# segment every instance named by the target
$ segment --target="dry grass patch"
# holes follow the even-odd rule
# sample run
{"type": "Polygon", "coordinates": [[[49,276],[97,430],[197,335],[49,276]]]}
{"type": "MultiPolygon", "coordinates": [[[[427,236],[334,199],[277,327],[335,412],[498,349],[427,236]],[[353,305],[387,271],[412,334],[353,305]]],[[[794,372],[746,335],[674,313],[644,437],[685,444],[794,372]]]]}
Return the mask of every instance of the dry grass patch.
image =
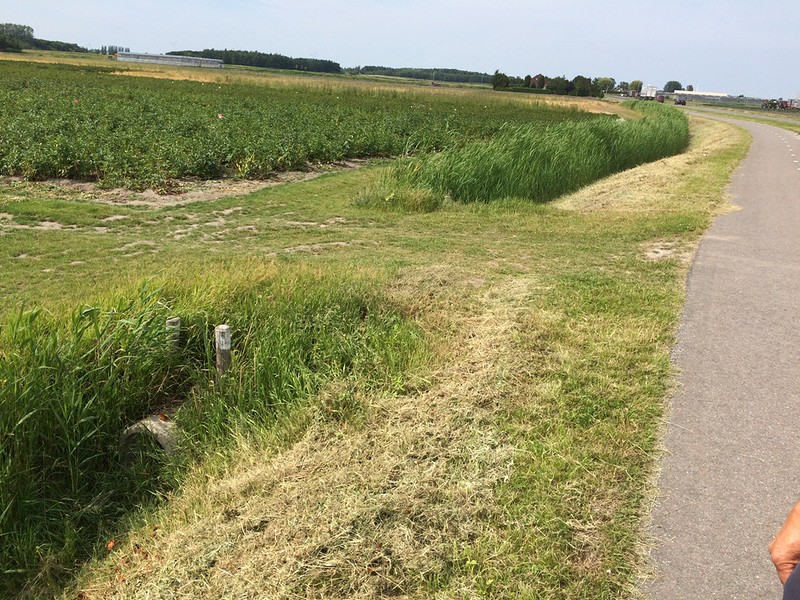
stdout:
{"type": "Polygon", "coordinates": [[[720,155],[738,147],[749,135],[741,128],[718,121],[689,116],[692,133],[690,146],[685,153],[661,160],[610,176],[553,202],[553,207],[577,211],[598,211],[605,210],[653,213],[688,209],[687,202],[697,205],[696,195],[674,184],[686,180],[688,184],[701,182],[705,176],[715,170],[720,155]],[[691,180],[686,179],[691,172],[691,180]]]}
{"type": "Polygon", "coordinates": [[[682,262],[688,264],[692,262],[694,255],[694,247],[687,245],[680,241],[657,241],[644,245],[643,250],[643,254],[646,259],[656,261],[677,258],[682,262]]]}

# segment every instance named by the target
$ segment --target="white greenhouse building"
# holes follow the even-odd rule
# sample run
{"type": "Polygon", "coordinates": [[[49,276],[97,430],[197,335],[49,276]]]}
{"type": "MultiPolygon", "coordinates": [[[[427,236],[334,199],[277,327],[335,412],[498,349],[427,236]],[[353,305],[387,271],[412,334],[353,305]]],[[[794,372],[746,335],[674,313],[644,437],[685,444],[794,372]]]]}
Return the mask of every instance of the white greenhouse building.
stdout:
{"type": "Polygon", "coordinates": [[[184,56],[141,53],[121,52],[117,52],[116,57],[117,61],[128,62],[145,63],[189,67],[218,68],[223,68],[223,60],[184,56]]]}

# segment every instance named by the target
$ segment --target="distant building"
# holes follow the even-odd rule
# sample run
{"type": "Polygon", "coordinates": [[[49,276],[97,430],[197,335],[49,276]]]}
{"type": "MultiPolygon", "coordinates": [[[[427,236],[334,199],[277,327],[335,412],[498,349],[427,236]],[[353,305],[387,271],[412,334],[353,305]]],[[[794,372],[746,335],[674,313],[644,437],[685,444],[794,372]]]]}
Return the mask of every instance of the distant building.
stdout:
{"type": "Polygon", "coordinates": [[[173,55],[168,55],[141,53],[121,52],[117,52],[116,59],[123,62],[131,62],[157,64],[188,67],[219,68],[223,68],[223,60],[173,55]]]}
{"type": "Polygon", "coordinates": [[[675,90],[672,94],[676,96],[680,96],[686,99],[712,101],[726,101],[732,99],[730,95],[726,93],[707,92],[697,91],[675,90]]]}

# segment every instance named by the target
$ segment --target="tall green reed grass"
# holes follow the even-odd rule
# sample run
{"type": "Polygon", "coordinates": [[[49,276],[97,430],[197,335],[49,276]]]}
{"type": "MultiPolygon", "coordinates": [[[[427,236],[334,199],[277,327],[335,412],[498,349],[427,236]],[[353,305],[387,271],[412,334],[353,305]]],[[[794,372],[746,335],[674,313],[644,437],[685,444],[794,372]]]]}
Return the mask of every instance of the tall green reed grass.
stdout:
{"type": "Polygon", "coordinates": [[[282,411],[309,398],[333,380],[347,380],[360,387],[386,386],[398,381],[421,346],[419,331],[371,290],[369,283],[352,278],[308,275],[300,277],[256,269],[257,275],[230,276],[221,283],[200,282],[194,287],[143,288],[132,297],[100,306],[82,307],[61,318],[36,310],[21,311],[9,318],[0,335],[0,596],[11,597],[34,578],[58,581],[84,560],[129,512],[178,485],[187,466],[232,446],[237,438],[262,433],[282,411]],[[176,456],[159,455],[126,466],[119,444],[119,435],[129,425],[150,413],[177,408],[180,437],[176,456]],[[219,378],[214,367],[213,327],[223,322],[230,324],[234,333],[233,363],[229,372],[219,378]],[[183,318],[183,337],[177,348],[169,344],[166,319],[175,313],[183,318]]]}
{"type": "Polygon", "coordinates": [[[428,154],[398,162],[393,171],[393,177],[399,184],[419,188],[427,188],[462,202],[488,201],[516,197],[538,202],[545,202],[578,189],[601,178],[623,170],[681,152],[687,147],[689,139],[688,120],[677,110],[652,103],[636,102],[632,107],[642,113],[642,119],[626,121],[614,117],[576,122],[565,122],[551,125],[507,124],[489,141],[468,143],[462,147],[437,154],[428,154]]]}

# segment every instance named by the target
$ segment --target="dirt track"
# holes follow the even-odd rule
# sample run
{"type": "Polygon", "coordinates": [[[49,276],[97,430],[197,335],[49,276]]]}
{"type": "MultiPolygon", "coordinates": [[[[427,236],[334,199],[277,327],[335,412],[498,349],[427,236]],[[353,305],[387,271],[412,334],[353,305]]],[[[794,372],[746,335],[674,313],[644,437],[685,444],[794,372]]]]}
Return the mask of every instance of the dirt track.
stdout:
{"type": "Polygon", "coordinates": [[[717,218],[701,244],[688,281],[688,293],[674,359],[681,372],[678,392],[672,400],[665,441],[666,451],[659,483],[661,496],[654,511],[653,534],[657,544],[651,555],[657,578],[645,586],[645,593],[655,600],[714,599],[779,599],[782,590],[769,559],[767,546],[794,501],[800,498],[800,435],[797,416],[800,391],[800,221],[800,135],[762,124],[733,121],[753,134],[752,150],[732,179],[730,194],[738,210],[717,218]]]}

